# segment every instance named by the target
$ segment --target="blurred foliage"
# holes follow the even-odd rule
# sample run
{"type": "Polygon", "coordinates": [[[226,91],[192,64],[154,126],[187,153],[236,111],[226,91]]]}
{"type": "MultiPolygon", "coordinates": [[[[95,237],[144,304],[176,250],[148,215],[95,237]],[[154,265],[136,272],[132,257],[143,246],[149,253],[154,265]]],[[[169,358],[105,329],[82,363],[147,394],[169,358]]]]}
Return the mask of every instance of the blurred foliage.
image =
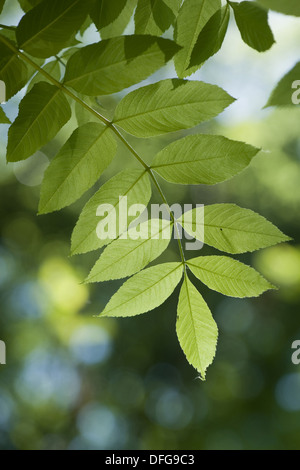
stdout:
{"type": "MultiPolygon", "coordinates": [[[[38,175],[13,165],[5,166],[2,148],[5,144],[5,134],[0,137],[0,337],[7,344],[7,366],[0,366],[0,449],[185,449],[298,449],[300,440],[300,367],[291,363],[291,343],[300,337],[300,230],[299,219],[300,197],[300,108],[265,112],[263,120],[248,120],[234,126],[220,120],[200,127],[202,132],[222,133],[228,137],[247,141],[266,150],[257,156],[249,169],[240,176],[219,186],[179,188],[167,184],[166,191],[170,203],[198,203],[233,202],[261,213],[294,238],[294,242],[242,257],[242,262],[251,263],[281,289],[256,299],[244,300],[226,298],[198,284],[215,315],[220,331],[216,360],[205,383],[198,380],[178,346],[175,330],[177,291],[166,303],[156,310],[136,318],[118,320],[94,318],[118,286],[116,282],[88,287],[81,283],[95,260],[95,253],[82,257],[69,258],[69,239],[79,212],[89,194],[68,209],[48,216],[36,216],[39,194],[38,175]]],[[[144,144],[136,139],[131,139],[139,151],[148,157],[167,144],[169,136],[144,144]]],[[[114,165],[127,166],[132,163],[121,146],[118,158],[104,176],[102,182],[115,172],[114,165]]],[[[61,144],[59,135],[53,147],[46,147],[43,152],[50,160],[61,144]]],[[[175,241],[163,258],[169,260],[177,259],[175,241]]],[[[206,246],[203,255],[213,252],[206,246]]]]}

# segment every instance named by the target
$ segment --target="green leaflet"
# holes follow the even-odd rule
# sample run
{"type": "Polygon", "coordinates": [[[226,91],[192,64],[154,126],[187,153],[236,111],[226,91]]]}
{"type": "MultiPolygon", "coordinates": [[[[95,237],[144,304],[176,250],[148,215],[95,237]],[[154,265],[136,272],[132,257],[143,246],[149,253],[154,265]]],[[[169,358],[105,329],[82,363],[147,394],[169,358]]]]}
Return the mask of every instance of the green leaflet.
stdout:
{"type": "Polygon", "coordinates": [[[271,48],[275,42],[272,31],[268,23],[268,13],[265,9],[261,7],[255,2],[244,1],[240,3],[232,2],[228,2],[233,9],[236,22],[243,40],[246,44],[260,52],[263,52],[271,48]]]}
{"type": "Polygon", "coordinates": [[[183,271],[183,267],[181,263],[172,262],[174,263],[167,263],[148,268],[142,271],[126,281],[108,303],[100,315],[102,317],[129,317],[141,314],[149,311],[161,305],[172,293],[180,281],[183,271]]]}
{"type": "Polygon", "coordinates": [[[188,128],[193,127],[202,122],[210,119],[216,116],[235,100],[222,89],[216,86],[197,81],[192,81],[177,79],[167,79],[145,87],[140,88],[130,93],[124,97],[117,107],[114,118],[114,123],[121,127],[127,132],[139,137],[149,137],[188,128]]]}
{"type": "Polygon", "coordinates": [[[126,5],[127,0],[98,0],[92,4],[90,11],[90,14],[95,24],[100,31],[102,27],[107,26],[114,22],[120,16],[126,5]]]}
{"type": "Polygon", "coordinates": [[[0,105],[0,124],[11,124],[10,120],[9,119],[6,115],[4,111],[0,105]]]}
{"type": "Polygon", "coordinates": [[[0,14],[2,11],[4,6],[5,0],[0,0],[0,14]]]}
{"type": "Polygon", "coordinates": [[[135,34],[148,34],[160,36],[164,32],[173,24],[180,7],[181,1],[179,0],[138,0],[138,2],[135,14],[135,34]]]}
{"type": "Polygon", "coordinates": [[[199,67],[208,59],[219,51],[222,46],[228,27],[230,16],[230,11],[228,5],[227,5],[220,9],[211,17],[202,30],[199,35],[196,43],[191,54],[189,68],[197,66],[199,67]]]}
{"type": "Polygon", "coordinates": [[[231,254],[250,252],[290,240],[290,238],[285,235],[275,226],[260,215],[248,209],[241,208],[233,204],[216,204],[204,207],[204,241],[203,238],[203,208],[194,209],[193,212],[199,211],[199,224],[197,224],[195,213],[192,220],[191,211],[184,214],[178,221],[184,228],[186,232],[208,245],[231,254]],[[194,219],[194,223],[190,222],[194,219]]]}
{"type": "Polygon", "coordinates": [[[298,62],[292,70],[281,79],[277,86],[273,91],[265,107],[272,106],[284,106],[291,105],[300,104],[300,94],[299,90],[300,86],[300,62],[298,62]]]}
{"type": "Polygon", "coordinates": [[[256,148],[244,143],[230,140],[222,136],[208,135],[191,135],[172,143],[160,152],[155,158],[151,166],[157,173],[168,181],[173,183],[188,184],[215,184],[226,180],[239,173],[248,165],[259,150],[256,148]]]}
{"type": "Polygon", "coordinates": [[[257,297],[267,290],[275,288],[271,284],[252,268],[238,261],[228,257],[222,256],[201,256],[197,258],[191,259],[187,263],[193,274],[211,289],[221,293],[227,296],[243,298],[244,297],[257,297]]]}
{"type": "Polygon", "coordinates": [[[215,355],[218,336],[218,329],[209,309],[203,298],[186,276],[185,277],[180,293],[178,305],[176,329],[180,345],[185,354],[188,361],[196,370],[200,372],[202,379],[205,379],[206,371],[208,367],[212,362],[215,355]]]}
{"type": "MultiPolygon", "coordinates": [[[[123,205],[126,204],[125,196],[127,200],[128,207],[134,204],[142,204],[147,205],[151,197],[151,187],[148,174],[143,170],[124,170],[105,183],[86,205],[83,210],[76,225],[72,235],[72,242],[71,251],[73,255],[96,250],[110,243],[112,239],[99,239],[97,235],[97,228],[105,225],[105,221],[96,215],[98,207],[103,204],[109,204],[113,206],[111,211],[108,211],[108,214],[114,210],[117,221],[119,221],[120,209],[123,216],[124,214],[124,209],[123,205]]],[[[117,226],[120,234],[127,230],[128,225],[137,217],[129,215],[127,223],[117,226]]]]}
{"type": "Polygon", "coordinates": [[[90,14],[97,28],[100,30],[101,38],[106,39],[121,35],[123,33],[131,18],[135,7],[137,3],[137,0],[99,0],[92,6],[90,14]]]}
{"type": "Polygon", "coordinates": [[[42,0],[18,0],[20,5],[24,12],[27,12],[40,3],[41,3],[42,0]]]}
{"type": "Polygon", "coordinates": [[[117,144],[113,132],[103,124],[90,122],[76,129],[46,170],[41,190],[41,195],[39,207],[39,212],[44,214],[58,210],[69,205],[78,199],[96,182],[115,156],[117,148],[117,144]]]}
{"type": "Polygon", "coordinates": [[[221,0],[185,0],[180,9],[175,27],[175,41],[184,48],[175,56],[174,61],[178,77],[183,78],[190,75],[197,70],[198,67],[190,67],[191,56],[197,40],[200,33],[209,20],[221,7],[221,0]]]}
{"type": "Polygon", "coordinates": [[[18,92],[26,85],[28,78],[28,71],[27,67],[18,57],[14,52],[9,49],[6,45],[1,42],[1,36],[4,40],[12,43],[11,41],[1,35],[0,36],[0,80],[4,81],[6,85],[6,100],[8,100],[12,97],[18,92]]]}
{"type": "Polygon", "coordinates": [[[171,238],[173,225],[169,220],[152,219],[128,230],[125,234],[125,238],[121,237],[117,240],[112,242],[104,251],[100,258],[93,268],[86,282],[99,282],[131,276],[142,269],[159,256],[167,249],[171,238]]]}
{"type": "Polygon", "coordinates": [[[7,159],[8,162],[14,162],[26,159],[32,155],[55,136],[71,117],[71,109],[62,91],[58,88],[45,82],[41,82],[36,84],[30,92],[25,96],[20,104],[18,116],[10,128],[8,136],[7,159]]]}
{"type": "MultiPolygon", "coordinates": [[[[42,67],[41,68],[55,79],[59,82],[61,77],[61,73],[60,66],[58,60],[54,60],[50,62],[49,62],[42,67]]],[[[28,86],[28,90],[26,91],[30,91],[36,83],[38,83],[42,81],[45,81],[45,76],[41,74],[43,73],[37,72],[30,82],[28,86]]]]}
{"type": "Polygon", "coordinates": [[[91,96],[105,95],[118,92],[135,84],[146,78],[167,63],[178,50],[178,46],[171,40],[149,36],[137,36],[123,36],[109,39],[85,47],[74,54],[68,61],[66,71],[64,82],[66,86],[71,87],[78,92],[91,96]]]}
{"type": "Polygon", "coordinates": [[[16,30],[16,35],[19,47],[35,57],[47,58],[56,54],[67,45],[70,40],[84,22],[88,12],[90,0],[44,0],[23,16],[16,30]]]}
{"type": "Polygon", "coordinates": [[[258,0],[258,3],[262,5],[263,7],[268,8],[275,11],[283,13],[287,15],[298,16],[300,16],[300,4],[299,0],[258,0]]]}

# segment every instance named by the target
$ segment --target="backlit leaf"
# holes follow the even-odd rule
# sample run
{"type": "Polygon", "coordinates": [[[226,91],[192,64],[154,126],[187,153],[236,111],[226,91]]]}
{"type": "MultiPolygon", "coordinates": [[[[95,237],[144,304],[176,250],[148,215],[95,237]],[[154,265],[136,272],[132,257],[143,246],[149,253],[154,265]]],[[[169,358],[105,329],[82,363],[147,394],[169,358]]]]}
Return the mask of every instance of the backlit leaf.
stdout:
{"type": "Polygon", "coordinates": [[[201,374],[201,378],[205,380],[206,371],[208,367],[212,362],[215,355],[218,336],[218,328],[206,303],[201,295],[186,276],[185,278],[180,293],[178,305],[176,326],[177,334],[181,347],[184,352],[189,363],[201,374]]]}
{"type": "Polygon", "coordinates": [[[129,317],[141,314],[152,310],[162,304],[172,293],[180,281],[183,273],[183,267],[181,263],[171,262],[173,263],[166,263],[151,267],[144,270],[127,280],[110,300],[100,315],[102,317],[129,317]]]}
{"type": "Polygon", "coordinates": [[[228,5],[226,5],[212,16],[206,24],[200,33],[193,49],[190,60],[189,67],[193,67],[195,66],[199,67],[208,59],[219,51],[223,43],[228,27],[230,16],[230,11],[228,5]]]}
{"type": "Polygon", "coordinates": [[[66,45],[84,22],[88,12],[90,0],[44,0],[23,16],[16,30],[16,34],[19,47],[35,57],[39,57],[46,58],[56,54],[66,45]]]}
{"type": "Polygon", "coordinates": [[[141,137],[149,137],[188,128],[193,127],[202,122],[210,119],[216,116],[235,100],[222,89],[216,86],[197,81],[192,81],[177,79],[167,79],[138,89],[128,94],[117,106],[113,122],[129,133],[141,137]]]}
{"type": "Polygon", "coordinates": [[[155,158],[151,166],[157,173],[168,181],[173,183],[188,184],[215,184],[226,180],[240,172],[248,165],[259,150],[256,148],[244,143],[230,140],[222,136],[208,135],[191,135],[172,143],[160,152],[155,158]]]}
{"type": "Polygon", "coordinates": [[[300,62],[298,62],[293,69],[284,76],[273,91],[265,107],[272,106],[282,106],[295,105],[300,104],[300,62]]]}
{"type": "MultiPolygon", "coordinates": [[[[100,205],[110,204],[118,223],[120,211],[124,217],[124,208],[126,204],[129,207],[134,204],[142,204],[147,205],[151,197],[151,187],[148,174],[143,170],[131,170],[127,169],[119,173],[103,185],[100,189],[90,200],[83,209],[72,235],[72,244],[71,251],[73,255],[96,250],[110,243],[112,239],[100,239],[97,235],[97,227],[105,222],[97,214],[97,210],[100,205]]],[[[134,216],[128,216],[127,224],[122,217],[122,223],[117,225],[117,236],[126,231],[128,226],[135,218],[134,216]]]]}
{"type": "Polygon", "coordinates": [[[19,114],[9,130],[8,138],[7,157],[7,161],[12,162],[23,160],[31,156],[44,145],[51,140],[71,117],[71,112],[70,107],[62,91],[57,87],[44,82],[39,82],[33,88],[23,99],[19,108],[19,114]]]}
{"type": "MultiPolygon", "coordinates": [[[[2,35],[0,35],[0,79],[5,83],[6,87],[6,100],[8,100],[12,97],[26,85],[28,78],[28,70],[26,65],[19,58],[8,46],[1,42],[2,35]]],[[[11,42],[6,37],[5,40],[11,42]]]]}
{"type": "Polygon", "coordinates": [[[135,14],[135,34],[148,34],[160,36],[164,32],[173,24],[180,7],[181,1],[179,0],[138,0],[138,2],[135,14]]]}
{"type": "Polygon", "coordinates": [[[4,111],[0,105],[0,124],[9,124],[11,123],[9,119],[6,115],[4,111]]]}
{"type": "Polygon", "coordinates": [[[288,15],[296,16],[300,16],[300,4],[299,0],[258,0],[259,3],[264,7],[288,15]]]}
{"type": "Polygon", "coordinates": [[[192,219],[190,212],[185,213],[178,221],[184,228],[187,233],[193,236],[206,244],[228,253],[234,254],[250,252],[290,240],[290,238],[283,234],[277,227],[260,215],[248,209],[241,208],[233,204],[215,204],[192,210],[194,211],[200,211],[198,219],[195,215],[192,219]],[[203,209],[204,211],[204,241],[203,238],[203,209]]]}
{"type": "Polygon", "coordinates": [[[105,250],[93,268],[87,280],[89,282],[99,282],[131,276],[142,269],[158,257],[161,253],[167,249],[171,238],[172,230],[172,224],[169,220],[152,219],[144,222],[137,227],[129,229],[122,237],[117,240],[112,242],[105,250]],[[140,238],[134,239],[138,236],[140,238]]]}
{"type": "Polygon", "coordinates": [[[39,207],[39,213],[46,213],[58,210],[74,202],[96,182],[115,156],[117,145],[113,132],[103,124],[90,122],[76,129],[46,170],[41,190],[41,195],[39,207]]]}
{"type": "Polygon", "coordinates": [[[185,0],[182,5],[178,15],[175,30],[175,41],[183,48],[176,56],[174,61],[178,77],[183,78],[190,75],[197,70],[198,67],[190,67],[191,56],[199,35],[202,30],[209,20],[221,7],[221,0],[185,0]]]}
{"type": "Polygon", "coordinates": [[[187,263],[193,274],[211,289],[221,293],[227,296],[243,298],[244,297],[257,297],[267,290],[274,288],[271,284],[252,268],[232,258],[224,256],[201,256],[197,258],[190,259],[187,263]]]}
{"type": "Polygon", "coordinates": [[[273,34],[268,22],[268,13],[265,9],[261,7],[255,2],[244,1],[240,3],[232,2],[228,2],[233,9],[236,22],[243,40],[246,44],[260,52],[263,52],[271,48],[275,42],[273,34]]]}
{"type": "Polygon", "coordinates": [[[111,94],[133,85],[146,78],[167,63],[178,50],[178,46],[171,40],[149,36],[123,36],[109,39],[82,48],[71,57],[68,62],[64,81],[66,86],[71,87],[80,93],[92,96],[111,94]]]}
{"type": "Polygon", "coordinates": [[[93,5],[90,14],[101,35],[101,39],[106,39],[121,35],[124,31],[129,22],[137,3],[137,0],[96,0],[93,5]]]}

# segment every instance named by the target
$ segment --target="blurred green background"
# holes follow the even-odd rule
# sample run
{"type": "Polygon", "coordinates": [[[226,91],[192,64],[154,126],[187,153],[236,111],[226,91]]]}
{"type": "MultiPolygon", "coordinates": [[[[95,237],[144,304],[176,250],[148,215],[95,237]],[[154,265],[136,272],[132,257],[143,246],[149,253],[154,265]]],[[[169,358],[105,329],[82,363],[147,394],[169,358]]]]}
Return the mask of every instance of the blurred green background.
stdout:
{"type": "MultiPolygon", "coordinates": [[[[0,449],[128,449],[170,450],[225,449],[300,449],[300,367],[291,362],[293,340],[300,340],[300,228],[299,219],[300,197],[300,108],[296,106],[281,110],[261,110],[277,81],[298,61],[300,35],[299,20],[271,13],[270,20],[278,44],[262,56],[243,45],[236,27],[232,24],[222,50],[192,77],[217,84],[239,99],[219,118],[190,132],[218,133],[259,146],[264,149],[245,172],[228,182],[217,186],[180,187],[162,183],[169,202],[208,204],[219,202],[233,202],[261,213],[295,240],[289,243],[237,258],[253,265],[280,288],[257,299],[242,300],[226,298],[209,290],[195,281],[210,307],[219,326],[220,334],[215,361],[208,371],[206,382],[201,382],[186,361],[177,341],[175,327],[178,290],[158,309],[136,318],[115,320],[94,318],[122,282],[116,282],[87,286],[81,283],[100,253],[69,258],[70,236],[83,205],[97,188],[117,171],[136,164],[120,145],[117,158],[92,191],[68,209],[46,216],[36,216],[40,183],[44,168],[75,127],[75,119],[38,155],[24,163],[5,165],[6,125],[0,127],[0,337],[7,345],[7,365],[0,366],[0,449]]],[[[127,136],[138,151],[149,161],[155,153],[169,142],[186,134],[177,134],[144,142],[127,136]]],[[[10,0],[1,18],[1,23],[16,24],[21,14],[16,1],[10,0]]],[[[15,117],[22,92],[3,108],[11,118],[15,117]]],[[[122,94],[99,100],[111,112],[122,94]]],[[[161,260],[178,260],[176,240],[161,260]]],[[[171,65],[150,79],[157,80],[175,74],[171,65]]],[[[84,42],[100,39],[92,27],[84,36],[84,42]]],[[[154,189],[153,202],[160,202],[154,189]]],[[[205,246],[203,254],[214,252],[205,246]]],[[[132,23],[125,32],[132,33],[132,23]]]]}

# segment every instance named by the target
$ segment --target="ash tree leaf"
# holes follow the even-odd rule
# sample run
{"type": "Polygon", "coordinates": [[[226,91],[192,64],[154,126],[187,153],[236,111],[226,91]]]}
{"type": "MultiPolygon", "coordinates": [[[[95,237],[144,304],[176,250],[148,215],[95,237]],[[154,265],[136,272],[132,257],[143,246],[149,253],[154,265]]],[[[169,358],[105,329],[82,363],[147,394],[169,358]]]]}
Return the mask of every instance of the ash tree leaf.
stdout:
{"type": "Polygon", "coordinates": [[[268,22],[268,12],[256,2],[245,1],[238,3],[229,1],[228,3],[233,9],[236,22],[242,38],[244,42],[252,48],[260,52],[268,51],[275,42],[273,34],[268,22]]]}
{"type": "Polygon", "coordinates": [[[184,48],[176,55],[174,60],[176,71],[179,78],[187,77],[196,71],[198,67],[190,67],[190,62],[192,53],[200,33],[210,19],[221,7],[221,0],[185,0],[180,8],[175,27],[174,36],[176,43],[177,43],[184,48]]]}
{"type": "Polygon", "coordinates": [[[168,79],[138,89],[133,91],[123,98],[116,108],[114,119],[114,123],[119,126],[127,132],[138,137],[150,137],[193,127],[204,121],[211,119],[219,114],[235,100],[222,89],[214,85],[207,84],[203,82],[177,79],[168,79]]]}
{"type": "Polygon", "coordinates": [[[7,162],[15,162],[26,159],[31,156],[44,145],[55,137],[58,132],[68,121],[71,117],[71,109],[62,91],[58,88],[45,82],[41,82],[36,84],[33,88],[23,99],[20,104],[18,116],[10,128],[8,135],[7,158],[7,162]]]}
{"type": "Polygon", "coordinates": [[[300,17],[300,4],[299,0],[258,0],[258,3],[262,6],[269,9],[288,15],[296,16],[300,17]]]}
{"type": "Polygon", "coordinates": [[[131,36],[123,36],[109,39],[84,47],[74,54],[68,61],[66,71],[64,82],[66,86],[73,88],[77,92],[91,96],[105,95],[118,92],[135,84],[146,78],[163,66],[169,61],[178,50],[178,46],[171,40],[149,36],[143,36],[133,35],[131,36]]]}
{"type": "Polygon", "coordinates": [[[143,170],[135,170],[129,169],[121,172],[116,175],[103,185],[100,189],[88,202],[84,208],[74,229],[72,236],[72,242],[71,251],[72,255],[90,252],[109,244],[112,240],[108,238],[106,239],[100,239],[97,235],[97,229],[100,223],[101,228],[105,224],[105,220],[97,215],[98,206],[108,204],[113,207],[108,207],[107,215],[109,216],[110,212],[117,218],[117,236],[126,231],[128,226],[136,217],[129,215],[127,221],[123,221],[123,216],[121,224],[118,223],[120,214],[124,215],[125,210],[134,204],[142,204],[147,205],[151,197],[151,188],[148,173],[143,170]]]}
{"type": "Polygon", "coordinates": [[[27,13],[22,18],[16,30],[16,35],[19,47],[31,55],[37,57],[46,58],[57,54],[62,48],[66,46],[84,22],[87,16],[90,2],[90,0],[43,0],[27,13]]]}
{"type": "Polygon", "coordinates": [[[42,0],[18,0],[21,7],[24,12],[27,12],[40,3],[41,3],[42,0]]]}
{"type": "Polygon", "coordinates": [[[189,363],[201,374],[201,378],[205,380],[206,371],[208,367],[213,361],[215,355],[218,336],[218,328],[206,303],[201,295],[186,276],[183,283],[180,293],[177,312],[177,318],[176,329],[179,342],[184,353],[189,363]]]}
{"type": "Polygon", "coordinates": [[[274,106],[284,106],[291,105],[300,104],[300,94],[299,90],[300,86],[300,62],[298,62],[293,69],[288,72],[280,81],[276,87],[273,91],[265,107],[274,106]]]}
{"type": "Polygon", "coordinates": [[[282,233],[277,227],[260,215],[248,209],[241,208],[234,204],[215,204],[191,210],[185,213],[178,221],[183,227],[186,232],[208,245],[225,252],[235,254],[250,252],[290,240],[290,238],[282,233]],[[195,211],[199,211],[199,218],[196,217],[195,211]],[[203,209],[204,211],[204,233],[203,230],[203,209]]]}
{"type": "Polygon", "coordinates": [[[0,124],[11,124],[10,120],[9,119],[6,115],[2,107],[0,105],[0,124]]]}
{"type": "Polygon", "coordinates": [[[227,180],[240,172],[249,165],[253,157],[258,153],[259,149],[244,143],[230,140],[222,136],[210,135],[191,135],[172,143],[156,155],[151,166],[158,174],[168,181],[173,183],[188,184],[215,184],[227,180]]]}
{"type": "Polygon", "coordinates": [[[254,269],[234,259],[224,256],[202,256],[188,260],[187,264],[192,272],[197,278],[211,289],[221,293],[227,296],[242,298],[247,297],[256,297],[260,295],[264,292],[275,288],[254,269]]]}
{"type": "Polygon", "coordinates": [[[171,295],[182,278],[183,270],[183,266],[181,263],[173,262],[171,263],[166,263],[145,269],[132,277],[124,283],[118,291],[113,296],[99,316],[104,317],[129,317],[138,315],[154,309],[164,303],[167,298],[171,295]]]}
{"type": "Polygon", "coordinates": [[[90,15],[99,31],[101,28],[109,25],[115,21],[121,14],[126,6],[127,0],[96,0],[92,5],[90,11],[90,15]]]}
{"type": "Polygon", "coordinates": [[[102,39],[106,39],[121,35],[124,31],[132,16],[138,0],[96,0],[92,6],[90,11],[90,15],[94,23],[100,32],[102,39]]]}
{"type": "Polygon", "coordinates": [[[1,42],[1,36],[6,41],[12,42],[1,34],[0,37],[0,79],[5,83],[6,87],[6,99],[7,101],[11,98],[25,86],[29,77],[28,76],[28,70],[26,64],[22,61],[19,58],[14,52],[10,50],[8,46],[1,42]]]}
{"type": "Polygon", "coordinates": [[[167,30],[174,23],[180,7],[181,1],[179,0],[138,0],[137,8],[135,12],[135,34],[148,34],[156,36],[159,36],[167,30]]]}
{"type": "MultiPolygon", "coordinates": [[[[55,79],[59,82],[61,77],[61,73],[60,66],[58,60],[52,60],[54,61],[49,62],[42,67],[41,68],[55,79]]],[[[32,89],[34,85],[42,81],[45,81],[45,76],[41,74],[43,73],[37,72],[29,83],[27,91],[29,92],[32,89]]]]}
{"type": "Polygon", "coordinates": [[[4,6],[5,0],[0,0],[0,14],[2,11],[4,6]]]}
{"type": "Polygon", "coordinates": [[[207,60],[215,54],[221,49],[228,27],[230,16],[230,11],[227,5],[217,11],[209,20],[201,31],[196,42],[191,54],[189,69],[196,66],[199,67],[207,60]]]}
{"type": "Polygon", "coordinates": [[[103,124],[90,122],[76,129],[46,170],[41,189],[41,194],[39,208],[39,213],[43,214],[59,210],[69,205],[82,196],[86,191],[92,187],[111,162],[116,153],[117,145],[113,131],[103,124]]]}
{"type": "Polygon", "coordinates": [[[157,219],[151,219],[136,227],[129,229],[125,235],[114,241],[106,248],[100,258],[95,265],[87,279],[87,282],[99,282],[122,278],[133,275],[142,269],[159,256],[166,250],[170,242],[171,238],[173,223],[167,220],[157,219]],[[135,239],[138,235],[139,238],[135,239]]]}

